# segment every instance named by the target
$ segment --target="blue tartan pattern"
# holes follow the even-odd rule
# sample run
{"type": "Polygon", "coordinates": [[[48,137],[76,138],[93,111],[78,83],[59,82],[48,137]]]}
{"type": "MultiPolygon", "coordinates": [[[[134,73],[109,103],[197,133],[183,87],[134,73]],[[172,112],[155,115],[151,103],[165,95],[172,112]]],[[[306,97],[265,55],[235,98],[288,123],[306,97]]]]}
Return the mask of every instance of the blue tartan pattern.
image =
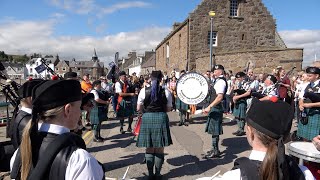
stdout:
{"type": "Polygon", "coordinates": [[[100,123],[105,120],[106,120],[107,116],[107,110],[106,106],[98,106],[100,107],[94,106],[94,109],[93,107],[90,113],[90,123],[94,125],[96,125],[100,123]]]}
{"type": "Polygon", "coordinates": [[[297,134],[298,136],[304,138],[308,140],[311,140],[316,136],[320,134],[320,114],[315,114],[313,115],[309,115],[308,118],[308,124],[304,125],[299,121],[298,125],[298,129],[297,134]]]}
{"type": "Polygon", "coordinates": [[[168,146],[172,144],[172,140],[169,127],[169,119],[166,112],[151,112],[149,113],[144,113],[142,117],[142,120],[139,134],[136,145],[138,147],[148,147],[146,148],[152,147],[157,148],[164,147],[168,146]]]}
{"type": "Polygon", "coordinates": [[[221,104],[217,106],[212,108],[211,109],[208,115],[207,124],[206,122],[205,132],[207,132],[209,134],[215,135],[219,135],[223,134],[222,122],[223,118],[223,111],[222,104],[221,104]]]}
{"type": "Polygon", "coordinates": [[[117,116],[118,117],[128,117],[134,115],[134,108],[132,102],[130,103],[126,103],[125,99],[124,101],[123,99],[120,103],[120,107],[118,111],[116,112],[117,116]]]}
{"type": "Polygon", "coordinates": [[[246,115],[247,105],[245,101],[236,102],[239,103],[235,105],[233,113],[234,117],[241,119],[245,119],[246,115]]]}

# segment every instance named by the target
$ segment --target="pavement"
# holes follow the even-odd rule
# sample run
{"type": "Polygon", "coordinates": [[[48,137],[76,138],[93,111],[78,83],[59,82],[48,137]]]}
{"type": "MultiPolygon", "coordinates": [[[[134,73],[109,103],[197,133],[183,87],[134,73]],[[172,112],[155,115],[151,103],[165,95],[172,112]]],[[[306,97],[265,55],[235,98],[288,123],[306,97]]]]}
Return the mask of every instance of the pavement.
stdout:
{"type": "MultiPolygon", "coordinates": [[[[164,179],[196,179],[202,177],[210,177],[220,171],[220,175],[233,168],[233,161],[239,157],[247,157],[250,152],[250,147],[246,140],[246,136],[238,137],[231,134],[236,131],[237,127],[236,122],[230,120],[234,118],[230,115],[224,115],[223,128],[224,133],[220,138],[220,151],[223,153],[221,158],[208,159],[204,159],[203,156],[211,147],[211,136],[204,132],[206,120],[206,117],[201,115],[192,117],[189,126],[178,126],[179,119],[178,112],[169,112],[170,125],[170,129],[173,142],[173,145],[165,148],[165,160],[161,172],[163,175],[164,179]]],[[[119,134],[119,120],[110,118],[109,120],[103,122],[101,133],[105,140],[103,143],[94,142],[87,138],[91,136],[91,130],[84,134],[87,145],[87,150],[106,167],[106,177],[110,178],[121,179],[129,166],[126,179],[146,179],[147,174],[147,169],[146,164],[139,164],[143,161],[145,149],[136,147],[136,137],[134,140],[131,133],[119,134]]]]}

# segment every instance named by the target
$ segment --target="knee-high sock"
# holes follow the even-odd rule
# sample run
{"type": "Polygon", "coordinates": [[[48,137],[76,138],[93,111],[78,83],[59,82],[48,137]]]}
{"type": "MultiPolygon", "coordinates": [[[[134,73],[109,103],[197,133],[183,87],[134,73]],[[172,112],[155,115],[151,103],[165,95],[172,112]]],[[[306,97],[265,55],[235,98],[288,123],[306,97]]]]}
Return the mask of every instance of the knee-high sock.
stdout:
{"type": "Polygon", "coordinates": [[[212,149],[215,151],[219,151],[219,145],[218,147],[219,141],[219,135],[212,135],[212,149]]]}
{"type": "Polygon", "coordinates": [[[129,124],[128,128],[132,129],[131,124],[132,126],[133,118],[128,118],[128,122],[129,124]]]}
{"type": "Polygon", "coordinates": [[[98,130],[98,125],[94,124],[95,125],[92,125],[93,132],[94,134],[94,138],[98,139],[99,135],[98,132],[97,128],[98,130]]]}
{"type": "Polygon", "coordinates": [[[154,175],[153,170],[153,169],[155,162],[155,158],[154,154],[146,153],[145,156],[147,167],[149,175],[149,176],[153,176],[154,175]]]}
{"type": "Polygon", "coordinates": [[[97,133],[98,137],[101,137],[101,133],[100,135],[101,129],[101,124],[100,122],[97,126],[97,133]]]}
{"type": "Polygon", "coordinates": [[[124,119],[120,119],[120,126],[123,127],[124,123],[124,119]]]}
{"type": "Polygon", "coordinates": [[[239,122],[239,128],[240,132],[244,132],[245,120],[244,119],[240,119],[239,122]]]}
{"type": "Polygon", "coordinates": [[[160,176],[161,175],[160,173],[164,160],[164,154],[160,154],[156,153],[154,154],[155,156],[155,168],[156,172],[155,174],[156,176],[160,176]]]}

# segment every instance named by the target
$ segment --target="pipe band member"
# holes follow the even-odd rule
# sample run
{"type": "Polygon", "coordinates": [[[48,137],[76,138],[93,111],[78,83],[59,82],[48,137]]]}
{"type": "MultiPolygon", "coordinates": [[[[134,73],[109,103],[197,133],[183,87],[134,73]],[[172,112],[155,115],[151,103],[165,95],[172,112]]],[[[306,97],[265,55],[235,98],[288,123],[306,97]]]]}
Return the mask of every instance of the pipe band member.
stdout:
{"type": "Polygon", "coordinates": [[[91,92],[94,96],[94,102],[93,100],[94,106],[90,113],[90,118],[91,124],[94,134],[94,139],[92,139],[96,142],[103,142],[104,138],[101,137],[101,132],[100,134],[101,128],[101,122],[107,119],[107,108],[109,104],[108,98],[106,96],[101,90],[102,86],[101,85],[101,81],[99,80],[97,80],[93,82],[93,90],[91,90],[91,92]]]}
{"type": "Polygon", "coordinates": [[[32,108],[32,89],[43,81],[42,79],[34,79],[32,80],[26,81],[18,90],[18,94],[20,99],[21,98],[20,102],[21,106],[20,110],[18,111],[14,119],[14,121],[12,125],[12,133],[11,140],[15,150],[18,148],[21,142],[23,130],[24,129],[31,118],[32,108]]]}
{"type": "Polygon", "coordinates": [[[119,80],[115,85],[115,92],[117,93],[118,97],[116,110],[117,114],[117,118],[121,119],[120,120],[120,133],[123,134],[125,133],[123,129],[124,121],[124,119],[128,117],[129,125],[127,131],[131,133],[132,129],[131,125],[133,120],[134,110],[132,103],[132,97],[135,96],[135,93],[130,92],[131,89],[128,83],[127,76],[126,78],[126,74],[124,71],[120,71],[122,72],[119,72],[119,80]]]}
{"type": "Polygon", "coordinates": [[[169,126],[169,120],[168,116],[166,112],[170,111],[172,107],[172,96],[169,90],[160,86],[160,82],[162,78],[162,74],[161,71],[152,71],[151,76],[151,87],[146,87],[141,90],[138,96],[137,110],[141,112],[142,110],[142,105],[144,113],[142,117],[142,121],[139,135],[137,141],[137,147],[146,147],[146,152],[145,157],[149,175],[150,179],[156,178],[157,179],[161,179],[161,175],[160,173],[164,159],[164,147],[171,145],[172,141],[169,126]],[[155,173],[153,171],[155,165],[155,173]]]}
{"type": "Polygon", "coordinates": [[[208,117],[206,125],[205,132],[212,135],[212,149],[208,151],[204,158],[208,158],[219,157],[221,153],[220,154],[218,143],[219,145],[219,135],[223,134],[222,124],[223,116],[223,111],[222,100],[224,99],[227,89],[227,83],[223,75],[224,71],[224,67],[221,65],[216,65],[213,69],[215,79],[211,86],[214,88],[210,88],[210,99],[208,107],[204,110],[207,114],[208,112],[208,117]]]}
{"type": "Polygon", "coordinates": [[[310,83],[306,86],[305,90],[300,93],[299,96],[299,109],[307,114],[307,117],[300,120],[298,124],[298,129],[297,134],[298,136],[303,138],[308,141],[311,141],[315,136],[319,135],[320,123],[320,102],[311,103],[304,102],[304,94],[307,92],[320,93],[320,82],[319,78],[320,74],[320,69],[316,67],[310,67],[306,69],[307,76],[310,83]]]}
{"type": "Polygon", "coordinates": [[[32,93],[32,118],[24,129],[22,141],[20,146],[11,159],[10,165],[11,169],[11,179],[30,179],[34,180],[51,179],[104,179],[104,172],[103,168],[94,157],[85,150],[86,146],[82,138],[75,134],[70,132],[70,129],[74,129],[77,125],[80,116],[81,92],[80,83],[75,80],[57,80],[53,81],[46,81],[33,88],[32,93]]]}
{"type": "Polygon", "coordinates": [[[247,108],[247,100],[250,95],[251,91],[248,91],[249,87],[249,83],[246,81],[245,80],[246,74],[243,72],[238,72],[236,75],[236,77],[238,81],[238,86],[235,92],[237,92],[235,96],[233,97],[233,101],[235,104],[233,114],[235,118],[237,121],[238,126],[238,130],[237,131],[232,133],[232,134],[237,136],[241,136],[245,135],[244,127],[245,125],[245,120],[247,108]]]}
{"type": "MultiPolygon", "coordinates": [[[[188,126],[188,122],[187,124],[186,120],[189,120],[189,115],[188,108],[189,110],[189,105],[181,101],[179,97],[177,96],[176,95],[175,105],[177,110],[178,108],[179,112],[180,121],[178,125],[181,126],[183,125],[188,126]]],[[[185,70],[181,70],[179,79],[180,78],[185,74],[185,70]]]]}
{"type": "Polygon", "coordinates": [[[216,180],[222,179],[229,180],[229,179],[236,180],[246,179],[251,180],[297,180],[299,179],[314,180],[313,176],[309,169],[304,166],[299,166],[293,158],[285,154],[285,147],[284,142],[289,136],[293,118],[293,109],[286,103],[282,101],[273,102],[271,101],[260,101],[254,98],[253,99],[252,105],[247,114],[246,134],[248,142],[252,148],[249,158],[243,157],[235,160],[233,170],[227,172],[220,177],[214,178],[216,180]]]}
{"type": "Polygon", "coordinates": [[[278,97],[277,90],[275,86],[276,81],[277,83],[277,78],[275,76],[271,75],[267,75],[267,76],[264,82],[264,86],[262,87],[264,87],[262,91],[262,95],[266,96],[265,97],[258,99],[261,101],[270,100],[270,98],[274,97],[278,97]]]}

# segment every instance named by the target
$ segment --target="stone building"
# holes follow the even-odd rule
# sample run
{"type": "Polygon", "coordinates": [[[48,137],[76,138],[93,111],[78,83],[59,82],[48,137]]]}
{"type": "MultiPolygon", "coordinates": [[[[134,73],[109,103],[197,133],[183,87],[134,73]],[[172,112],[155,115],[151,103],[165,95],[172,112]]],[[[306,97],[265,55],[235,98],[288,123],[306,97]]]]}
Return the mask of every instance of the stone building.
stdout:
{"type": "Polygon", "coordinates": [[[89,61],[76,61],[74,58],[73,60],[69,62],[70,71],[75,72],[79,75],[78,76],[82,78],[83,75],[88,74],[89,74],[91,79],[96,80],[100,78],[100,76],[104,76],[106,75],[104,65],[104,63],[100,61],[96,53],[96,51],[94,48],[94,53],[91,60],[89,61]]]}
{"type": "Polygon", "coordinates": [[[250,68],[255,68],[255,72],[271,72],[271,70],[280,65],[287,69],[291,69],[292,66],[296,66],[298,71],[302,68],[303,54],[303,49],[295,48],[287,48],[276,29],[276,21],[264,5],[261,0],[223,0],[219,1],[209,0],[203,0],[196,8],[193,12],[192,11],[183,23],[174,23],[173,29],[161,43],[156,48],[156,68],[165,71],[180,70],[185,69],[202,72],[210,69],[210,42],[211,22],[209,12],[213,10],[216,14],[213,18],[213,49],[212,53],[213,59],[213,64],[223,64],[225,68],[236,72],[245,69],[249,63],[250,68]]]}
{"type": "Polygon", "coordinates": [[[27,73],[28,73],[27,69],[24,64],[20,63],[3,62],[2,63],[5,68],[9,79],[16,80],[23,80],[27,78],[27,73]]]}
{"type": "Polygon", "coordinates": [[[55,67],[55,73],[56,73],[61,76],[64,77],[64,74],[71,71],[71,68],[69,66],[69,61],[64,60],[60,60],[56,66],[55,67]]]}
{"type": "Polygon", "coordinates": [[[146,56],[146,62],[142,64],[141,69],[141,75],[143,75],[150,74],[154,69],[155,71],[156,59],[156,55],[154,52],[149,58],[148,56],[148,60],[146,56]]]}

